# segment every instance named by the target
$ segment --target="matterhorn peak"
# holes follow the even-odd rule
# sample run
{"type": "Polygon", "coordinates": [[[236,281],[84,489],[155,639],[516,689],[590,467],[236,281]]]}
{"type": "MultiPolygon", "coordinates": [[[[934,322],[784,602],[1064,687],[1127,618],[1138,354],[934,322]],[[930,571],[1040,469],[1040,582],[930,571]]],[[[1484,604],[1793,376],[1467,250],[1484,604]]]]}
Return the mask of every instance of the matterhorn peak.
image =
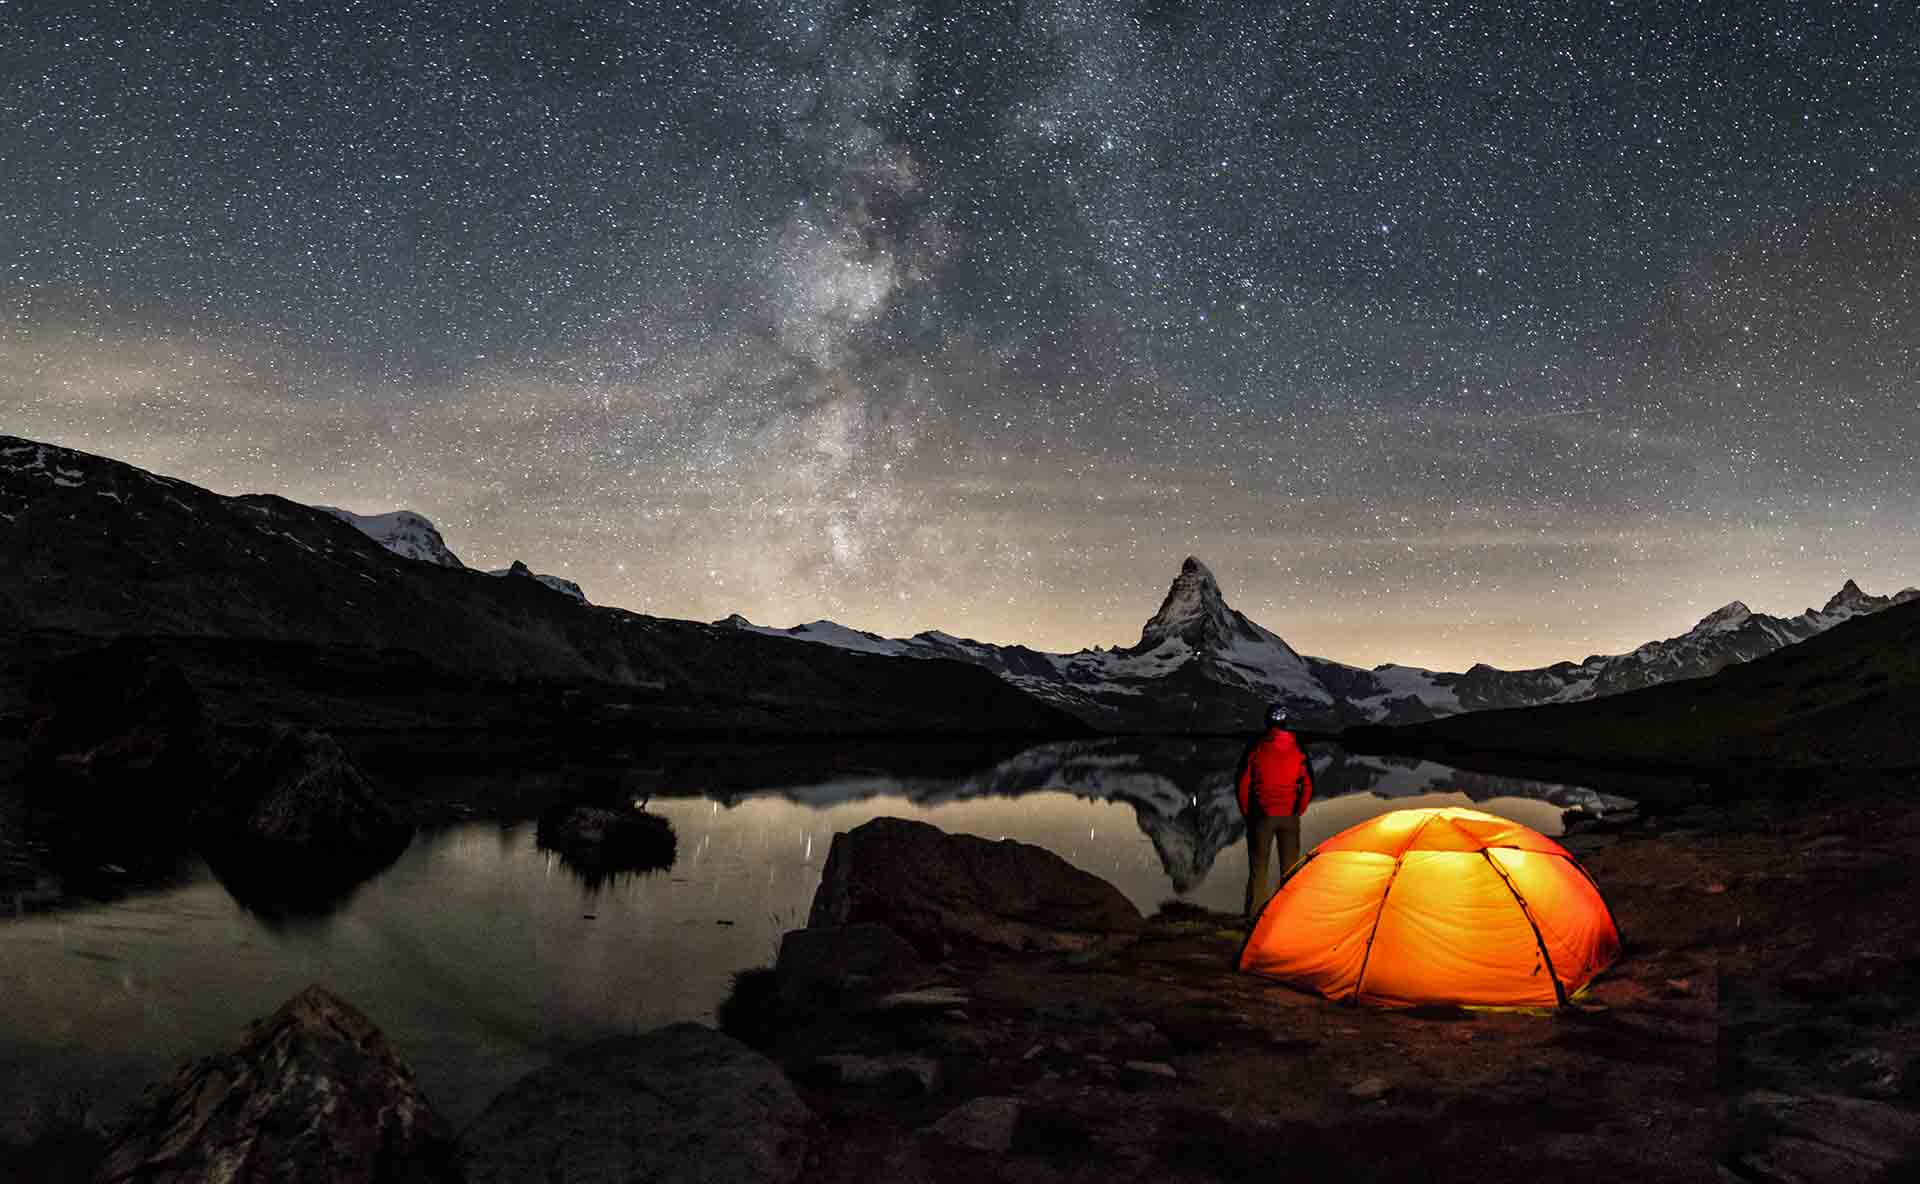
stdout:
{"type": "Polygon", "coordinates": [[[1159,609],[1143,628],[1141,640],[1135,650],[1149,650],[1177,637],[1195,648],[1206,648],[1240,632],[1238,617],[1227,605],[1212,572],[1196,557],[1189,556],[1183,563],[1159,609]]]}

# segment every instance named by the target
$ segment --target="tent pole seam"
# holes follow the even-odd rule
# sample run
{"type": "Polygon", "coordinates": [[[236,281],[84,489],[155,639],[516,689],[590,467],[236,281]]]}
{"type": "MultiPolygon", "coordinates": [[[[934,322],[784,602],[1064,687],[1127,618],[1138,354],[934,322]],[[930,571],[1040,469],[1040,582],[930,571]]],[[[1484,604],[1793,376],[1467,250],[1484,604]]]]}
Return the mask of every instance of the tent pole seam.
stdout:
{"type": "Polygon", "coordinates": [[[1360,969],[1356,977],[1352,1002],[1358,1006],[1364,982],[1364,976],[1370,963],[1371,951],[1377,937],[1377,929],[1393,885],[1406,855],[1418,838],[1437,816],[1430,816],[1422,821],[1421,826],[1409,836],[1399,855],[1395,856],[1393,870],[1385,887],[1370,930],[1360,969]]]}
{"type": "Polygon", "coordinates": [[[1617,942],[1624,951],[1626,943],[1624,935],[1619,926],[1613,910],[1603,891],[1589,870],[1569,854],[1568,861],[1582,873],[1594,890],[1602,905],[1613,928],[1617,942]]]}
{"type": "Polygon", "coordinates": [[[1558,1006],[1566,1006],[1569,1001],[1568,993],[1558,974],[1543,937],[1523,894],[1516,888],[1511,879],[1492,856],[1486,847],[1479,852],[1500,878],[1515,900],[1535,937],[1538,950],[1549,972],[1550,980],[1553,984],[1558,1006]]]}

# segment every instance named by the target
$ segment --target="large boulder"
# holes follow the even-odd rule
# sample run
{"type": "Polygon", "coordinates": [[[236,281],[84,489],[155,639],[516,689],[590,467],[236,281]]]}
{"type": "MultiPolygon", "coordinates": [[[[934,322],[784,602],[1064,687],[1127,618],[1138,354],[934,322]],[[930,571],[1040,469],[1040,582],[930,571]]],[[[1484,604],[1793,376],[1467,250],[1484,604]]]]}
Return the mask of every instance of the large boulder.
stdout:
{"type": "Polygon", "coordinates": [[[160,656],[148,643],[128,640],[55,662],[38,672],[28,691],[26,740],[28,782],[57,789],[57,799],[69,806],[89,811],[103,809],[140,814],[170,813],[183,820],[203,786],[209,770],[212,733],[201,700],[180,667],[160,656]]]}
{"type": "Polygon", "coordinates": [[[832,1002],[847,994],[874,994],[917,986],[928,979],[931,970],[911,945],[886,925],[868,923],[792,930],[783,936],[775,965],[782,1003],[792,1006],[832,1002]]]}
{"type": "Polygon", "coordinates": [[[323,912],[343,899],[359,882],[391,863],[409,843],[413,826],[384,801],[329,735],[284,724],[275,726],[261,747],[237,763],[205,803],[195,821],[199,843],[216,873],[242,904],[264,914],[323,912]]]}
{"type": "Polygon", "coordinates": [[[201,823],[213,835],[270,844],[288,851],[337,854],[386,852],[404,846],[412,828],[375,791],[330,735],[288,724],[274,725],[263,745],[233,766],[202,812],[201,823]]]}
{"type": "Polygon", "coordinates": [[[1140,912],[1115,887],[1042,848],[1010,840],[993,841],[969,835],[949,835],[931,824],[881,817],[834,837],[808,922],[810,928],[876,922],[888,926],[910,942],[924,957],[943,958],[955,943],[972,943],[1012,950],[1067,950],[1084,948],[1108,936],[1136,932],[1144,925],[1140,912]]]}
{"type": "Polygon", "coordinates": [[[149,1090],[114,1140],[96,1179],[99,1184],[178,1184],[214,1180],[237,1184],[252,1182],[426,1182],[455,1180],[455,1150],[451,1131],[420,1092],[412,1073],[365,1015],[324,989],[314,985],[248,1028],[240,1046],[228,1054],[196,1060],[149,1090]]]}
{"type": "Polygon", "coordinates": [[[462,1137],[462,1159],[468,1184],[504,1184],[535,1180],[558,1184],[641,1181],[657,1184],[708,1184],[791,1181],[800,1176],[813,1117],[774,1063],[729,1037],[701,1025],[683,1022],[638,1036],[611,1037],[589,1044],[510,1086],[471,1125],[462,1137]]]}
{"type": "Polygon", "coordinates": [[[1733,1105],[1739,1123],[1730,1162],[1741,1171],[1743,1179],[1804,1181],[1810,1184],[1847,1181],[1912,1179],[1920,1161],[1920,1110],[1875,1100],[1823,1093],[1786,1093],[1762,1090],[1742,1095],[1733,1105]]]}

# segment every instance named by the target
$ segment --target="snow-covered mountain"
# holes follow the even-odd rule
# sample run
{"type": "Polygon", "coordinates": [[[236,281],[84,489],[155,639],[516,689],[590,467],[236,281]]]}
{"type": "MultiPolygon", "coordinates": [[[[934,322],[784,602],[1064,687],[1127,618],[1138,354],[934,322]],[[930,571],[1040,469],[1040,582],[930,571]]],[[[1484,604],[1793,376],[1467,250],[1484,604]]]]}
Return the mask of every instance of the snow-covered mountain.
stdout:
{"type": "Polygon", "coordinates": [[[1644,644],[1627,654],[1590,656],[1578,664],[1568,662],[1534,670],[1506,671],[1478,664],[1461,675],[1445,676],[1463,711],[1587,700],[1677,680],[1709,676],[1732,664],[1748,661],[1817,635],[1848,619],[1920,598],[1920,589],[1908,588],[1890,596],[1868,596],[1850,579],[1821,607],[1787,618],[1752,612],[1743,602],[1734,601],[1710,613],[1683,635],[1644,644]]]}
{"type": "Polygon", "coordinates": [[[463,564],[447,545],[442,535],[430,520],[414,511],[402,510],[373,515],[360,515],[337,507],[320,505],[313,508],[322,510],[350,524],[391,552],[408,558],[454,568],[465,568],[463,564]]]}
{"type": "Polygon", "coordinates": [[[872,653],[925,658],[948,658],[986,667],[1016,686],[1105,730],[1237,730],[1256,720],[1266,704],[1284,700],[1307,718],[1333,719],[1341,708],[1304,659],[1280,638],[1226,605],[1213,574],[1197,558],[1187,558],[1160,608],[1143,628],[1140,641],[1131,647],[1051,654],[1016,646],[998,646],[931,630],[907,639],[888,639],[823,620],[785,630],[758,626],[736,614],[716,624],[872,653]]]}
{"type": "MultiPolygon", "coordinates": [[[[374,515],[361,515],[333,506],[315,506],[353,526],[388,550],[403,557],[458,569],[467,569],[465,565],[449,547],[435,525],[423,515],[405,509],[374,515]]],[[[583,603],[589,603],[578,583],[557,576],[535,573],[516,560],[509,568],[490,570],[486,574],[497,576],[524,575],[583,603]]]]}
{"type": "Polygon", "coordinates": [[[1738,601],[1713,612],[1683,636],[1648,643],[1627,654],[1601,655],[1529,670],[1507,671],[1480,663],[1460,674],[1387,663],[1371,670],[1299,654],[1285,640],[1228,606],[1211,571],[1196,558],[1188,557],[1135,646],[1055,655],[1017,646],[997,646],[932,630],[895,640],[823,620],[786,629],[757,626],[737,613],[716,624],[873,654],[959,660],[986,667],[1022,690],[1062,707],[1094,726],[1109,730],[1234,730],[1252,727],[1266,704],[1284,701],[1302,720],[1323,726],[1410,722],[1468,711],[1575,701],[1683,678],[1701,677],[1805,639],[1849,618],[1920,597],[1920,590],[1907,589],[1891,597],[1866,595],[1851,579],[1823,608],[1785,619],[1754,613],[1738,601]]]}

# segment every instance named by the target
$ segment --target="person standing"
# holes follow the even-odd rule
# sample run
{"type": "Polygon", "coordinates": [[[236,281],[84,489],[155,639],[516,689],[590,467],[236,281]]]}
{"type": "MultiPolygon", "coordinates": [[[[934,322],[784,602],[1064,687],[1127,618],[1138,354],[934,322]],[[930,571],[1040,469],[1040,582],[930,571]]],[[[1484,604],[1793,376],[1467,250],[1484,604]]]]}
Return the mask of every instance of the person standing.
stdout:
{"type": "Polygon", "coordinates": [[[1285,705],[1275,704],[1267,712],[1265,730],[1249,744],[1243,755],[1236,779],[1238,802],[1245,821],[1248,846],[1248,876],[1244,915],[1251,921],[1268,898],[1267,883],[1270,856],[1277,845],[1280,853],[1278,877],[1283,877],[1300,856],[1300,819],[1311,799],[1313,791],[1311,768],[1303,747],[1288,726],[1289,716],[1285,705]]]}

